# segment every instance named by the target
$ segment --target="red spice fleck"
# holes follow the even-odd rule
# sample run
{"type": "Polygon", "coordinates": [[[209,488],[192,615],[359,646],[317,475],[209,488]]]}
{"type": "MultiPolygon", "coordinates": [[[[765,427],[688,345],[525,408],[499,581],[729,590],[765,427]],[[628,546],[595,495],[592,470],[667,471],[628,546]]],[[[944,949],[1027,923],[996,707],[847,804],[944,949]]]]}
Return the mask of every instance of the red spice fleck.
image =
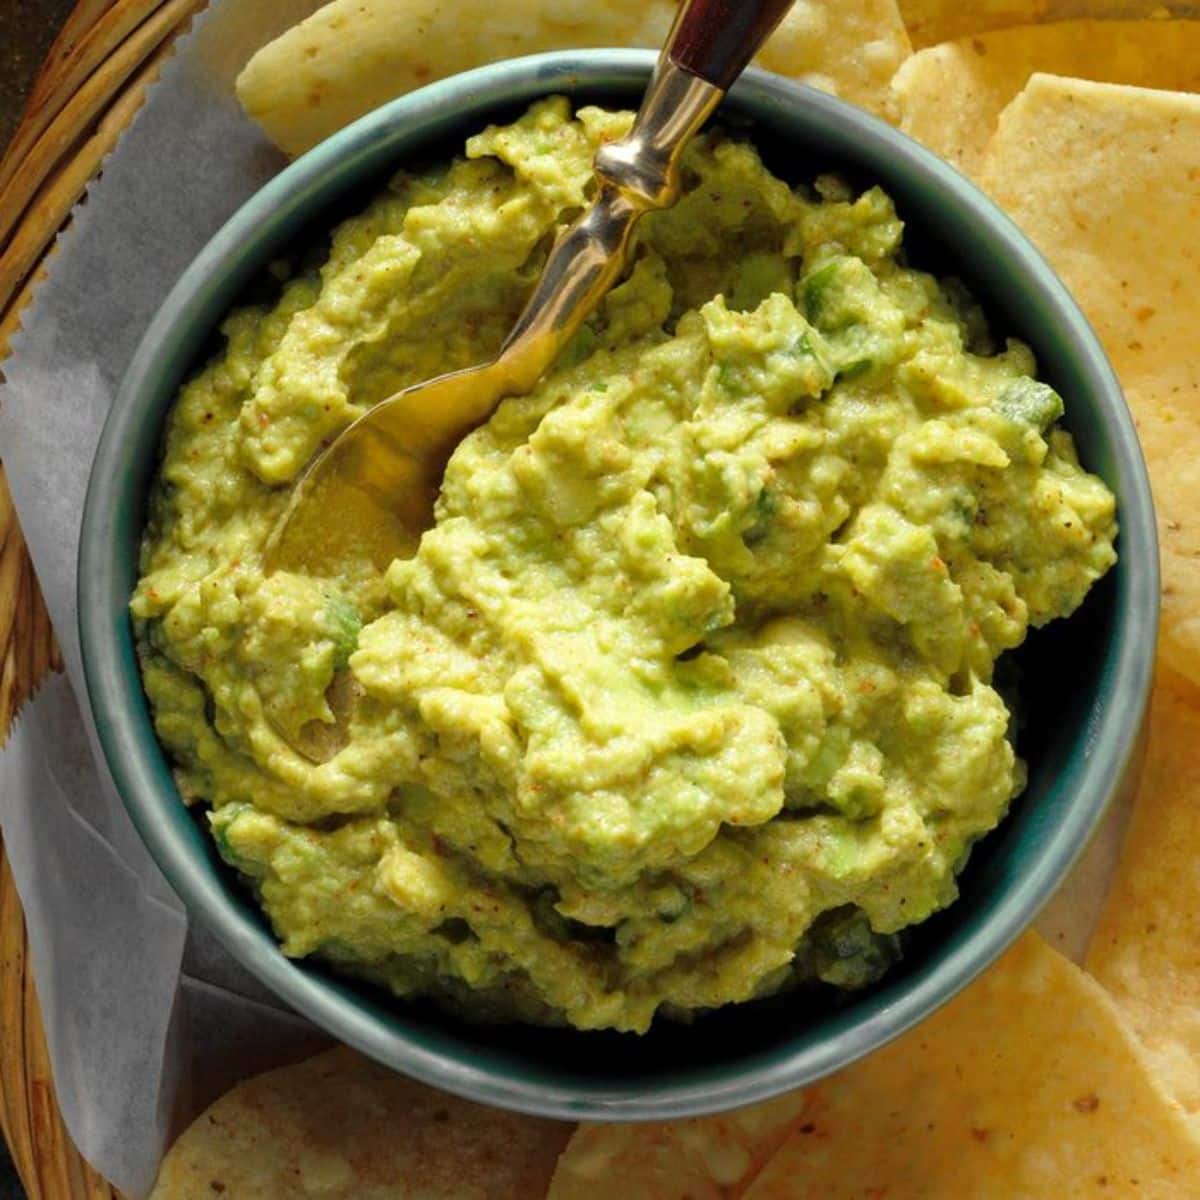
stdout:
{"type": "Polygon", "coordinates": [[[1088,1114],[1095,1112],[1100,1107],[1100,1098],[1093,1093],[1089,1093],[1074,1100],[1073,1105],[1077,1112],[1088,1114]]]}

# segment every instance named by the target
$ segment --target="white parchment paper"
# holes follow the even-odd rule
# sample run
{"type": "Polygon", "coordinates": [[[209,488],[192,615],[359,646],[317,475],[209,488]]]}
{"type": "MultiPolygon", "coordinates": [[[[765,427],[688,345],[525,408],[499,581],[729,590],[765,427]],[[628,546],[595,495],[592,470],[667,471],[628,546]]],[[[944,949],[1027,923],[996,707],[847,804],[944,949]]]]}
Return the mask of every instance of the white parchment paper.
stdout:
{"type": "MultiPolygon", "coordinates": [[[[76,704],[84,695],[76,628],[76,559],[83,500],[95,443],[128,361],[151,317],[182,270],[227,217],[284,163],[240,112],[233,97],[232,79],[257,47],[318,6],[318,0],[217,0],[184,39],[63,236],[12,349],[0,395],[0,452],[64,655],[66,675],[49,683],[26,709],[0,761],[0,824],[24,907],[61,1110],[80,1151],[99,1171],[134,1198],[148,1192],[169,1134],[239,1075],[310,1046],[315,1032],[272,998],[202,931],[189,929],[182,908],[159,874],[126,817],[95,748],[89,715],[76,704]]],[[[1042,923],[1054,944],[1078,959],[1097,917],[1126,814],[1120,810],[1042,923]]]]}

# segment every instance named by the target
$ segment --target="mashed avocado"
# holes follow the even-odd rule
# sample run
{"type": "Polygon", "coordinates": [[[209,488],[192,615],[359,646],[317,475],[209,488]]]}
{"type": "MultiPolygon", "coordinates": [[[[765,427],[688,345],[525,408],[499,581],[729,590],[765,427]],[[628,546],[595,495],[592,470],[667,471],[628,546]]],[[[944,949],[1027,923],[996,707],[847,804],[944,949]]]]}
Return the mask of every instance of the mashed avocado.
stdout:
{"type": "Polygon", "coordinates": [[[1080,466],[1056,396],[1021,343],[998,346],[963,288],[904,265],[899,217],[878,187],[858,194],[833,177],[795,190],[770,174],[751,145],[710,133],[689,148],[680,204],[642,222],[633,269],[531,396],[509,400],[451,458],[436,516],[414,559],[317,578],[261,571],[260,551],[297,475],[326,439],[396,388],[492,355],[515,318],[556,229],[585,202],[596,145],[628,128],[629,116],[552,100],[469,140],[466,159],[427,173],[401,174],[361,214],[338,227],[323,259],[287,263],[276,302],[230,315],[222,353],[183,389],[169,420],[133,604],[145,686],[185,800],[205,803],[220,854],[249,881],[289,955],[316,955],[403,994],[430,994],[475,1015],[644,1031],[658,1010],[678,1016],[818,979],[845,988],[871,982],[896,958],[896,934],[951,902],[970,845],[998,823],[1024,781],[993,666],[1034,627],[1071,613],[1114,560],[1114,497],[1080,466]]]}

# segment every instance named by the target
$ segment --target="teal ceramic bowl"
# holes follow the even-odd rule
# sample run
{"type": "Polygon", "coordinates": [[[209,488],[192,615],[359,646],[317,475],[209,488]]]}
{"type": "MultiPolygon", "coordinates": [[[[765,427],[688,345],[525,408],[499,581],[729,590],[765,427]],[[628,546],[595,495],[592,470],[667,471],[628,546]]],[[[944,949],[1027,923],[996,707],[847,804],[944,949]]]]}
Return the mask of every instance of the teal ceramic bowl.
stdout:
{"type": "Polygon", "coordinates": [[[720,1011],[687,1027],[661,1023],[646,1037],[507,1027],[475,1028],[341,979],[318,966],[284,958],[263,918],[217,858],[206,834],[180,802],[140,685],[126,603],[133,588],[146,489],[156,467],[162,422],[179,384],[195,366],[221,319],[265,263],[306,230],[322,228],[404,162],[446,154],[487,122],[514,115],[534,98],[557,91],[584,100],[636,105],[654,61],[647,51],[594,51],[553,54],[500,63],[429,86],[370,114],[296,162],[253,197],[218,233],[182,277],[142,340],[104,430],[90,484],[82,537],[79,613],[89,695],[107,760],[133,822],[194,919],[209,925],[232,954],[287,1002],[331,1033],[386,1064],[437,1086],[496,1105],[563,1118],[657,1119],[715,1111],[770,1097],[842,1067],[915,1025],[975,977],[1031,922],[1080,853],[1131,767],[1150,688],[1158,614],[1157,550],[1150,493],[1131,418],[1101,347],[1065,288],[1015,227],[960,175],[894,130],[835,99],[764,73],[749,72],[724,103],[719,119],[752,135],[776,171],[797,182],[831,166],[888,189],[907,223],[911,260],[965,277],[999,329],[1022,337],[1036,349],[1044,376],[1063,394],[1084,463],[1105,478],[1120,499],[1120,562],[1073,619],[1032,637],[1020,655],[1024,671],[1021,749],[1030,764],[1029,787],[1003,826],[978,846],[962,878],[960,901],[916,931],[904,962],[879,986],[840,1002],[778,998],[720,1011]]]}

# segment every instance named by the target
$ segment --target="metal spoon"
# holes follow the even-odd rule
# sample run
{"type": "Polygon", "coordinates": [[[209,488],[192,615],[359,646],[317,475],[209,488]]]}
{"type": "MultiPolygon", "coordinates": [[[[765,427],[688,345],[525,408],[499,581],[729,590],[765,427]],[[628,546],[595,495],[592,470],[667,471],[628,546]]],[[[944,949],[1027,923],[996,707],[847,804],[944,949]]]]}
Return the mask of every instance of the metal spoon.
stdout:
{"type": "Polygon", "coordinates": [[[680,8],[629,136],[600,148],[594,163],[598,186],[592,205],[558,238],[528,303],[494,361],[409,387],[376,405],[341,433],[303,474],[265,548],[264,570],[285,569],[319,576],[335,574],[340,563],[368,559],[381,571],[395,558],[412,557],[432,516],[446,462],[464,436],[487,419],[504,397],[529,392],[623,272],[633,228],[642,213],[674,204],[679,192],[678,165],[682,152],[794,0],[688,0],[680,8]]]}

